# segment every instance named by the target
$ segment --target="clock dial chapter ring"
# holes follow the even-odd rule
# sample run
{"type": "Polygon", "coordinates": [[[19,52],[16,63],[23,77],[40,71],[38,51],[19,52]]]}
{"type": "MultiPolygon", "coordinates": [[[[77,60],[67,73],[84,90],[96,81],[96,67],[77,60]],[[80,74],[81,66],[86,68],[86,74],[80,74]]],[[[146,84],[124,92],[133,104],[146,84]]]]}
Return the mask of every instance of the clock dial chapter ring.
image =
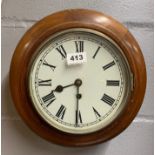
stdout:
{"type": "MultiPolygon", "coordinates": [[[[57,13],[53,15],[49,16],[42,20],[37,24],[30,29],[21,40],[19,44],[16,48],[12,61],[10,71],[10,80],[11,94],[13,98],[14,103],[20,115],[29,127],[36,133],[42,137],[52,142],[63,145],[70,146],[85,146],[100,143],[112,138],[117,135],[125,129],[131,122],[134,118],[138,111],[142,103],[145,91],[146,83],[146,70],[144,60],[138,44],[126,28],[111,18],[107,16],[94,11],[86,10],[69,10],[57,13]],[[72,28],[85,28],[95,30],[106,35],[116,42],[122,50],[130,66],[131,71],[133,75],[129,75],[133,77],[133,89],[130,96],[128,97],[128,101],[126,105],[116,119],[110,124],[104,128],[98,131],[92,133],[80,135],[71,134],[63,132],[52,127],[41,118],[36,111],[33,105],[28,89],[29,84],[28,79],[29,71],[36,56],[38,51],[37,50],[42,42],[43,42],[52,35],[57,33],[63,30],[71,29],[72,28]],[[103,19],[103,17],[107,20],[98,21],[95,19],[103,19]],[[76,20],[73,20],[73,15],[76,20]]],[[[104,95],[103,100],[107,99],[107,96],[104,95]]],[[[83,85],[80,88],[80,94],[82,89],[83,85]]],[[[110,103],[113,101],[110,97],[110,103]]],[[[114,85],[118,85],[117,81],[114,85]]],[[[65,89],[67,90],[63,92],[66,92],[70,89],[65,89]]],[[[115,82],[107,82],[109,83],[113,83],[115,82]]],[[[82,94],[82,100],[84,97],[82,94]]]]}
{"type": "MultiPolygon", "coordinates": [[[[80,117],[79,117],[82,123],[81,122],[80,127],[82,127],[82,128],[72,130],[68,128],[64,129],[62,129],[66,132],[78,133],[83,134],[90,132],[95,132],[93,131],[98,130],[104,126],[100,125],[99,126],[98,128],[95,127],[95,123],[98,124],[96,123],[106,118],[107,116],[107,119],[110,115],[110,114],[113,110],[115,108],[117,104],[113,104],[115,105],[111,107],[114,108],[112,109],[108,112],[105,112],[108,114],[104,116],[101,117],[103,118],[98,119],[90,123],[89,122],[87,123],[82,122],[81,114],[80,110],[79,113],[80,117]],[[91,125],[94,125],[94,129],[92,128],[91,130],[91,125]],[[87,129],[89,126],[89,131],[87,131],[87,129]],[[83,127],[85,127],[85,131],[84,133],[84,129],[83,127]]],[[[102,34],[96,32],[96,31],[85,29],[70,29],[70,31],[65,31],[61,33],[59,33],[63,36],[65,36],[67,32],[69,36],[69,32],[71,33],[73,32],[78,35],[84,32],[89,34],[91,32],[92,34],[90,35],[93,35],[93,32],[95,36],[96,34],[97,33],[97,35],[101,35],[102,34]]],[[[117,66],[122,66],[117,61],[118,58],[114,55],[112,56],[115,60],[116,58],[115,62],[113,61],[109,63],[109,61],[103,68],[104,70],[109,69],[107,68],[112,67],[116,63],[119,65],[117,66]]],[[[106,102],[108,104],[112,105],[115,100],[109,96],[105,94],[103,97],[105,98],[101,99],[106,102]]],[[[99,114],[94,107],[94,106],[91,107],[94,109],[95,109],[94,112],[96,116],[97,113],[98,117],[100,114],[99,114]]],[[[75,84],[79,82],[81,82],[78,84],[81,84],[82,81],[77,79],[75,82],[75,84]]],[[[120,70],[118,73],[120,72],[121,73],[120,75],[122,76],[121,74],[122,70],[121,67],[119,67],[119,71],[120,70]]],[[[46,120],[49,120],[49,124],[50,122],[53,123],[50,120],[50,118],[48,119],[45,117],[45,121],[46,120]]],[[[46,57],[42,56],[44,57],[44,59],[48,56],[48,52],[46,55],[45,53],[46,57]]],[[[89,41],[93,41],[95,39],[91,40],[89,38],[89,41]]],[[[64,45],[64,42],[61,41],[61,45],[63,43],[64,45]]],[[[115,102],[120,102],[119,99],[115,102]]],[[[104,42],[107,44],[110,42],[104,42]]],[[[60,129],[57,124],[56,127],[58,127],[60,129]]],[[[101,58],[101,62],[102,64],[102,60],[101,58]]],[[[47,113],[50,113],[47,111],[46,109],[47,113]]],[[[108,124],[103,125],[105,126],[108,124]]],[[[66,41],[66,40],[67,39],[63,40],[66,41]]],[[[94,43],[96,43],[95,40],[94,43]]],[[[110,53],[113,54],[113,53],[114,52],[110,53]]],[[[40,59],[43,60],[43,58],[40,59]]],[[[94,76],[94,75],[95,74],[91,75],[94,76]]],[[[90,85],[92,83],[91,81],[90,85]]],[[[120,93],[119,97],[121,95],[120,93]]],[[[90,97],[88,96],[87,96],[88,98],[90,97]]],[[[34,101],[33,101],[34,103],[36,102],[34,101]]],[[[42,112],[39,113],[42,114],[42,112]]],[[[48,45],[48,40],[47,43],[48,45]]],[[[84,101],[87,102],[89,101],[84,101]]],[[[66,122],[65,124],[67,125],[66,122]]],[[[72,124],[67,124],[70,125],[72,124]]],[[[58,44],[57,46],[59,46],[58,44]]],[[[111,82],[113,82],[112,80],[111,82]]],[[[62,123],[64,123],[63,121],[62,123]]],[[[59,34],[58,35],[59,37],[59,34]]],[[[67,40],[68,42],[68,39],[67,40]]],[[[102,69],[102,66],[101,67],[102,69]]],[[[58,81],[58,78],[57,79],[58,81]]],[[[130,83],[129,84],[130,86],[130,83]]],[[[38,95],[39,97],[39,94],[38,95]]],[[[83,102],[83,99],[82,100],[83,102]]],[[[43,106],[43,103],[42,104],[43,106]]],[[[51,117],[51,114],[50,115],[51,117]]],[[[53,127],[53,124],[52,125],[53,127]]]]}

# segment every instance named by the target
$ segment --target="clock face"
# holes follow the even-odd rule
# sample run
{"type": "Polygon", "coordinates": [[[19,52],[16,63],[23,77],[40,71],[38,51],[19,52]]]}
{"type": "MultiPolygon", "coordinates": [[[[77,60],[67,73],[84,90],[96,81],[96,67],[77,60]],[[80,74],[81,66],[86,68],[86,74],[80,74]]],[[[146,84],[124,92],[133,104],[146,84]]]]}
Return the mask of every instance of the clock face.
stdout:
{"type": "Polygon", "coordinates": [[[29,74],[29,91],[31,99],[35,108],[41,117],[50,125],[64,132],[76,134],[84,134],[94,132],[103,128],[110,124],[121,112],[123,108],[126,104],[132,88],[132,78],[129,66],[121,50],[115,42],[106,36],[96,31],[87,29],[82,29],[72,29],[58,33],[47,40],[38,48],[37,54],[32,63],[29,74]]]}

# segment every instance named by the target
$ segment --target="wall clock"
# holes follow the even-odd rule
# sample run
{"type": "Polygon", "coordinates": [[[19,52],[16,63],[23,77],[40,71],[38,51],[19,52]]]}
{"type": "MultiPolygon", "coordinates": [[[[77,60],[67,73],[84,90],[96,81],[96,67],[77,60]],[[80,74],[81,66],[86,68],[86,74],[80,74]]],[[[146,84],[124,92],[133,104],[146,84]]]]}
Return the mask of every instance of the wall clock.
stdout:
{"type": "Polygon", "coordinates": [[[28,30],[20,41],[15,50],[12,60],[10,71],[10,85],[12,97],[17,110],[24,121],[35,133],[49,141],[66,146],[86,146],[104,142],[114,137],[123,131],[133,120],[141,106],[145,91],[146,83],[146,70],[143,56],[139,46],[134,38],[126,28],[114,19],[104,14],[95,11],[79,9],[67,10],[50,15],[38,22],[28,30]]]}

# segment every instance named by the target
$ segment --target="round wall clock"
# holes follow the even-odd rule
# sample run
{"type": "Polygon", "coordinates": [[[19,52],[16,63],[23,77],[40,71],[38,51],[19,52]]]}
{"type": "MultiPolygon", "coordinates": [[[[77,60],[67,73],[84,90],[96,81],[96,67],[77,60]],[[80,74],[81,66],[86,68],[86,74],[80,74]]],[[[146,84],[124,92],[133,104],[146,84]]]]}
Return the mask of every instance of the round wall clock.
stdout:
{"type": "Polygon", "coordinates": [[[38,22],[27,31],[17,46],[13,56],[10,71],[10,84],[12,97],[17,110],[24,121],[35,133],[49,141],[66,146],[86,146],[104,142],[114,137],[123,131],[133,120],[141,106],[145,91],[146,83],[146,70],[143,56],[139,47],[135,39],[125,27],[112,18],[104,14],[95,11],[79,9],[67,10],[50,15],[38,22]]]}

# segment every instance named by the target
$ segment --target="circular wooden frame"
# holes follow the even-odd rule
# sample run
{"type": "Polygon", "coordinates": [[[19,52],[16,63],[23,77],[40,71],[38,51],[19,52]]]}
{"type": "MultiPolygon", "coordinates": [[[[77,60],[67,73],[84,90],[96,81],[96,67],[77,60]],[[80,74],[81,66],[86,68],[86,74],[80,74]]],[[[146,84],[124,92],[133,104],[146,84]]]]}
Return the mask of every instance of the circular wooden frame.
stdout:
{"type": "Polygon", "coordinates": [[[103,142],[108,140],[112,138],[120,133],[129,125],[136,115],[139,110],[140,109],[145,92],[146,84],[146,69],[143,56],[141,52],[140,48],[138,44],[134,38],[126,28],[121,24],[112,18],[104,14],[95,11],[79,9],[73,10],[67,10],[50,15],[38,22],[28,30],[20,41],[18,45],[15,50],[12,60],[10,70],[10,85],[12,97],[17,110],[22,118],[31,129],[40,136],[52,142],[63,145],[68,146],[86,146],[95,144],[103,142]],[[34,108],[31,102],[28,91],[28,83],[27,79],[31,57],[35,54],[36,50],[41,43],[51,36],[56,33],[71,28],[86,28],[95,30],[100,32],[106,35],[116,42],[120,47],[125,55],[130,66],[131,71],[133,74],[133,89],[130,97],[126,105],[121,113],[111,124],[104,128],[96,132],[88,134],[81,135],[77,135],[65,133],[56,129],[52,127],[43,120],[38,114],[34,108]]]}

